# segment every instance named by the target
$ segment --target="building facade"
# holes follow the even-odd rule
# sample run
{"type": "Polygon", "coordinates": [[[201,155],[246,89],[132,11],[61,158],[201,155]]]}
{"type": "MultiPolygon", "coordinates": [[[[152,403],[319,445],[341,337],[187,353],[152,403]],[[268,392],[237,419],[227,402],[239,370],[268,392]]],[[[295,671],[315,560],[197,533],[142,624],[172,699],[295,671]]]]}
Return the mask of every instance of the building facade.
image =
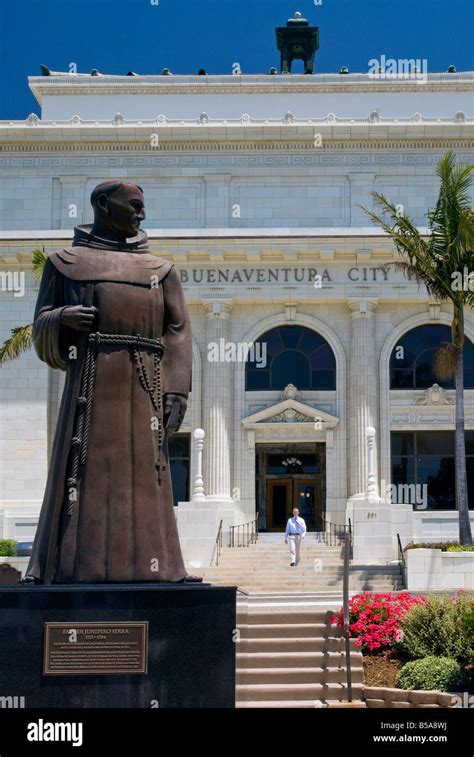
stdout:
{"type": "MultiPolygon", "coordinates": [[[[374,208],[371,192],[383,193],[422,228],[437,196],[436,163],[450,149],[463,162],[474,163],[473,73],[432,73],[425,80],[372,78],[369,74],[246,76],[32,76],[28,82],[41,107],[41,116],[0,124],[0,266],[2,273],[0,339],[6,339],[11,329],[31,322],[38,286],[32,275],[32,249],[43,248],[48,252],[70,244],[74,225],[92,222],[89,198],[93,186],[109,177],[137,182],[146,192],[146,228],[153,252],[173,261],[180,273],[191,316],[194,340],[192,392],[184,425],[171,444],[178,524],[188,560],[208,557],[221,518],[225,528],[257,518],[261,530],[282,530],[289,511],[297,504],[312,530],[353,521],[362,559],[395,559],[398,532],[406,542],[457,537],[457,517],[454,507],[454,390],[451,383],[439,387],[431,367],[435,347],[450,336],[451,307],[437,302],[393,266],[398,256],[392,243],[369,220],[361,207],[374,208]],[[204,498],[193,496],[197,454],[192,432],[205,430],[203,457],[204,498]]],[[[21,540],[33,537],[45,484],[48,454],[63,382],[30,352],[0,368],[1,428],[0,536],[21,540]]],[[[466,313],[466,413],[468,474],[474,502],[474,317],[466,313]]]]}

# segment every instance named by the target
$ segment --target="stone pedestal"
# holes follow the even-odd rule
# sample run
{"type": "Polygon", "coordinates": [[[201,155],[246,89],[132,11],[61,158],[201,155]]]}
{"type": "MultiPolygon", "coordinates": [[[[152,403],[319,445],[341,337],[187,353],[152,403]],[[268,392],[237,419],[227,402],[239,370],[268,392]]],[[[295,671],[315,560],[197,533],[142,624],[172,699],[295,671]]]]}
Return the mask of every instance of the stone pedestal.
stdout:
{"type": "Polygon", "coordinates": [[[100,584],[102,585],[0,586],[0,662],[2,697],[22,698],[26,709],[67,708],[230,708],[235,707],[235,645],[232,633],[236,626],[236,589],[206,585],[146,584],[100,584]],[[78,623],[148,623],[147,673],[128,675],[43,675],[45,633],[44,623],[62,622],[72,629],[78,623]]]}
{"type": "Polygon", "coordinates": [[[222,534],[222,546],[227,545],[229,540],[229,526],[234,524],[234,512],[225,499],[222,503],[214,498],[209,498],[204,495],[205,488],[202,473],[202,457],[204,446],[205,433],[203,429],[196,429],[193,434],[195,442],[196,458],[196,473],[191,501],[180,503],[177,509],[177,524],[183,556],[190,573],[198,572],[212,563],[215,558],[216,546],[216,539],[219,529],[221,518],[223,523],[222,534]]]}
{"type": "MultiPolygon", "coordinates": [[[[374,426],[368,426],[365,431],[365,442],[366,476],[365,493],[352,496],[349,500],[347,506],[347,518],[351,520],[353,531],[353,558],[355,562],[366,563],[377,562],[386,563],[398,559],[398,548],[397,533],[402,537],[406,537],[413,532],[413,510],[411,505],[393,504],[389,499],[378,496],[377,491],[376,459],[375,455],[376,445],[376,434],[374,426]]],[[[406,544],[406,540],[401,543],[406,544]]]]}
{"type": "Polygon", "coordinates": [[[398,559],[398,550],[397,533],[401,535],[404,546],[409,540],[409,536],[413,531],[413,509],[411,505],[393,504],[386,500],[376,496],[367,495],[350,498],[347,505],[347,518],[351,519],[353,530],[353,563],[371,563],[376,562],[387,563],[398,559]]]}
{"type": "Polygon", "coordinates": [[[219,526],[216,504],[198,500],[194,501],[179,503],[177,510],[177,522],[181,548],[188,572],[193,573],[199,573],[205,567],[210,565],[215,547],[217,533],[219,526]]]}

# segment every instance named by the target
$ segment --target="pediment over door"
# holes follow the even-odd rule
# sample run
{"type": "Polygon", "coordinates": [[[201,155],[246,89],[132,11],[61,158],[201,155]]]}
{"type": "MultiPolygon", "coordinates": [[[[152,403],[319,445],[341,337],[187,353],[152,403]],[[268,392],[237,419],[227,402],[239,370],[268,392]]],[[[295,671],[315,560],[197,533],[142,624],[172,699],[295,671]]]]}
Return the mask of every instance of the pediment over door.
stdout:
{"type": "Polygon", "coordinates": [[[255,430],[264,427],[269,427],[279,423],[283,425],[290,424],[293,426],[303,424],[311,424],[322,431],[336,427],[339,422],[339,418],[317,408],[312,407],[294,399],[289,398],[278,402],[273,405],[244,418],[241,422],[244,428],[250,430],[255,430]]]}

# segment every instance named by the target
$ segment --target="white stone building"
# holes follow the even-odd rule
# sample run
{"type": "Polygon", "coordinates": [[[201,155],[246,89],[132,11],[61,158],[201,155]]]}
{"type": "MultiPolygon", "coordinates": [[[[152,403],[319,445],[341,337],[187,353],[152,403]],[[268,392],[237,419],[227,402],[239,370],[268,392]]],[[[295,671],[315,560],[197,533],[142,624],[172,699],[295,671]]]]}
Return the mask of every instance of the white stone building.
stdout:
{"type": "MultiPolygon", "coordinates": [[[[371,78],[369,74],[221,76],[31,76],[28,84],[41,106],[41,117],[0,123],[0,338],[3,342],[13,327],[31,322],[38,287],[31,274],[32,249],[40,247],[48,252],[71,243],[73,226],[92,221],[89,197],[93,186],[107,178],[127,178],[144,187],[147,217],[145,224],[154,253],[172,260],[180,271],[191,314],[194,339],[193,385],[186,421],[172,447],[178,524],[188,560],[209,556],[221,518],[226,528],[258,517],[260,529],[281,530],[293,503],[298,503],[312,529],[352,521],[359,559],[397,559],[397,532],[404,542],[458,537],[453,491],[454,389],[433,390],[432,349],[447,336],[451,320],[450,306],[434,302],[390,265],[397,258],[393,245],[369,221],[359,206],[372,207],[371,191],[382,192],[422,227],[437,195],[436,162],[450,149],[464,162],[474,162],[473,73],[430,73],[425,80],[371,78]],[[192,501],[195,468],[194,429],[205,429],[203,478],[205,498],[192,501]],[[368,490],[367,426],[375,428],[374,473],[368,490]],[[254,345],[253,363],[242,359],[244,345],[254,345]]],[[[48,444],[53,431],[63,377],[51,371],[31,352],[0,368],[0,536],[25,540],[33,536],[45,485],[48,444]]],[[[474,362],[471,344],[466,351],[466,410],[469,476],[474,504],[474,362]]],[[[468,312],[465,328],[474,342],[474,318],[468,312]]]]}

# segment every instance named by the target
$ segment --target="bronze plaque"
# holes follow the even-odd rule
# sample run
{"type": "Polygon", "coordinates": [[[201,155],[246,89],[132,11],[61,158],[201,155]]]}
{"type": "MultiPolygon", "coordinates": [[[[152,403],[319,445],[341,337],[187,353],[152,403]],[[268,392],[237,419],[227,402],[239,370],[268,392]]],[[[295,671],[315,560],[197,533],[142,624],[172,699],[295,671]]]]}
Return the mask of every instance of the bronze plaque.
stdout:
{"type": "Polygon", "coordinates": [[[148,650],[148,622],[94,622],[64,623],[53,622],[45,623],[43,675],[124,675],[147,674],[148,650]]]}

